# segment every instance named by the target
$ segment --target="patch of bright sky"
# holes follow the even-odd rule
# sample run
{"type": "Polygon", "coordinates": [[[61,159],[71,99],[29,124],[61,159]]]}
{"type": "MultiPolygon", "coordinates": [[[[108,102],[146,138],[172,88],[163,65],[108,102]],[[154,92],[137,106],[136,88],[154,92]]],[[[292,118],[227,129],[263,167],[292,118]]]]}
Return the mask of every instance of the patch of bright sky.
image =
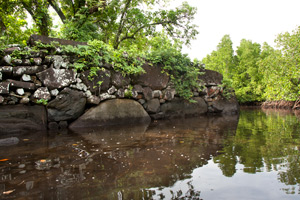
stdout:
{"type": "MultiPolygon", "coordinates": [[[[251,40],[262,45],[265,42],[274,47],[275,47],[274,41],[277,35],[284,32],[290,32],[300,26],[300,0],[219,0],[186,0],[192,6],[197,7],[198,11],[193,22],[199,26],[198,31],[201,32],[197,35],[197,39],[191,42],[192,44],[190,48],[184,47],[183,52],[188,53],[191,58],[196,58],[200,60],[215,50],[222,37],[226,34],[229,34],[233,43],[234,50],[240,43],[241,39],[251,40]]],[[[172,7],[180,5],[185,0],[175,0],[171,2],[172,7]]]]}

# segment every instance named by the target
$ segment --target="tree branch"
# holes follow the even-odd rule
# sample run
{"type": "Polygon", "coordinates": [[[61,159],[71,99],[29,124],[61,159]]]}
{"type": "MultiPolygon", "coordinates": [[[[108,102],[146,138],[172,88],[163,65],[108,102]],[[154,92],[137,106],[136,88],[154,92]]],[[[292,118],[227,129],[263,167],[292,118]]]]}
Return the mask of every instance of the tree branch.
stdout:
{"type": "Polygon", "coordinates": [[[64,14],[58,5],[55,1],[55,0],[54,1],[54,3],[52,0],[48,0],[48,2],[56,12],[60,18],[63,23],[65,23],[66,18],[64,14]]]}

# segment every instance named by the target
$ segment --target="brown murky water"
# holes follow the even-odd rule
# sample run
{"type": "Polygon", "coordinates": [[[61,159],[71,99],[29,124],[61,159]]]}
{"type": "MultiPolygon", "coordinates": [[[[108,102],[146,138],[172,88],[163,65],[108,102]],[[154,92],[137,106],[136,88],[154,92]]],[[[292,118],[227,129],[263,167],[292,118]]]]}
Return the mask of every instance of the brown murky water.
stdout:
{"type": "Polygon", "coordinates": [[[99,128],[98,130],[79,130],[72,133],[68,132],[34,133],[18,135],[0,135],[0,199],[140,199],[299,199],[300,167],[300,131],[299,120],[293,113],[285,112],[250,110],[243,110],[239,116],[231,116],[221,117],[213,116],[171,120],[154,122],[146,126],[114,127],[99,128]]]}

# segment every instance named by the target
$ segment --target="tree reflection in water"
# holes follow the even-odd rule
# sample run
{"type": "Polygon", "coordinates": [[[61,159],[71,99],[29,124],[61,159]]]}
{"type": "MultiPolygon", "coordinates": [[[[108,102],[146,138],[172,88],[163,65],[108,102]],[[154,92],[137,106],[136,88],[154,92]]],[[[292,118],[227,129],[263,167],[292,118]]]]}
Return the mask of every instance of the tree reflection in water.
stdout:
{"type": "MultiPolygon", "coordinates": [[[[293,113],[269,111],[251,111],[243,110],[239,116],[228,116],[224,117],[208,116],[185,119],[178,119],[154,122],[148,126],[114,127],[102,127],[97,130],[79,130],[73,133],[53,133],[48,136],[42,133],[15,136],[20,141],[9,146],[0,146],[1,159],[9,161],[2,162],[0,168],[0,199],[131,199],[235,199],[239,197],[251,199],[251,195],[260,193],[261,199],[269,199],[275,195],[282,195],[274,198],[293,199],[299,192],[300,170],[299,149],[300,139],[299,135],[300,131],[299,121],[293,113]],[[8,195],[2,193],[9,190],[14,191],[8,195]],[[284,191],[274,191],[275,186],[284,191]],[[255,185],[251,181],[256,180],[255,185]]],[[[7,137],[2,135],[0,139],[7,137]]]]}

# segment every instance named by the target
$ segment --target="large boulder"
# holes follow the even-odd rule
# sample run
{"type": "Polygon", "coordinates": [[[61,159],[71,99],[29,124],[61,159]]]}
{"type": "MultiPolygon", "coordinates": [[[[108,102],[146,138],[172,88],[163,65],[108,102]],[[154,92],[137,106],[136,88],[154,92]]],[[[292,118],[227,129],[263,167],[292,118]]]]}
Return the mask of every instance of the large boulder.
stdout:
{"type": "Polygon", "coordinates": [[[201,80],[202,80],[205,86],[212,86],[221,85],[222,83],[223,78],[222,74],[221,74],[218,72],[210,70],[205,69],[201,69],[201,72],[205,74],[200,75],[199,78],[201,80]]]}
{"type": "Polygon", "coordinates": [[[76,76],[77,74],[75,70],[63,69],[58,69],[50,68],[41,72],[37,73],[38,78],[43,82],[43,84],[51,90],[68,86],[72,83],[76,82],[76,76]]]}
{"type": "Polygon", "coordinates": [[[218,113],[219,112],[223,114],[238,114],[239,112],[239,105],[237,100],[235,96],[230,97],[232,98],[227,99],[223,97],[219,96],[218,98],[210,103],[213,111],[218,113]]]}
{"type": "Polygon", "coordinates": [[[166,118],[179,117],[191,116],[195,116],[207,113],[208,109],[207,105],[203,98],[199,97],[195,97],[192,99],[196,101],[195,103],[191,103],[187,101],[177,98],[174,99],[174,100],[167,102],[161,106],[161,110],[166,118]]]}
{"type": "Polygon", "coordinates": [[[148,114],[141,105],[137,102],[133,100],[127,99],[114,99],[112,100],[108,100],[100,104],[96,107],[91,108],[78,119],[69,126],[70,129],[73,129],[89,127],[96,127],[108,125],[129,124],[133,124],[150,123],[151,120],[148,114]]]}
{"type": "Polygon", "coordinates": [[[161,90],[167,87],[167,85],[169,81],[169,77],[166,73],[162,73],[162,69],[160,65],[154,66],[156,65],[151,66],[150,64],[146,63],[142,66],[146,73],[133,77],[133,80],[135,84],[139,84],[145,87],[149,87],[153,90],[161,90]]]}
{"type": "Polygon", "coordinates": [[[54,100],[53,100],[47,105],[48,113],[48,120],[51,121],[63,121],[72,120],[76,119],[83,114],[85,108],[86,102],[86,97],[84,97],[84,93],[80,91],[69,89],[71,88],[66,88],[58,94],[54,100]]]}
{"type": "Polygon", "coordinates": [[[34,105],[36,106],[14,105],[6,105],[4,106],[0,106],[0,127],[1,133],[17,133],[36,130],[46,130],[47,124],[47,115],[44,106],[34,105]]]}

